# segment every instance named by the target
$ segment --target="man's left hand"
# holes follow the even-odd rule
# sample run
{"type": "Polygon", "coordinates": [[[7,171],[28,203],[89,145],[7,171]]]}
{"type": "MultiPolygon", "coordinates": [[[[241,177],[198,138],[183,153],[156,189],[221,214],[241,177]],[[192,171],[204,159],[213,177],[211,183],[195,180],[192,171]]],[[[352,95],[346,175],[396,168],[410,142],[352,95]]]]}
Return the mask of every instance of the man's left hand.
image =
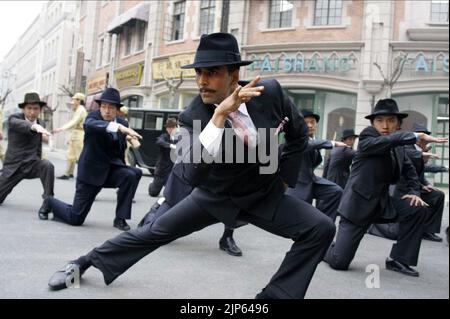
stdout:
{"type": "Polygon", "coordinates": [[[405,195],[400,199],[405,200],[409,199],[410,201],[410,206],[424,206],[428,207],[429,205],[418,196],[417,195],[413,195],[407,194],[409,195],[405,195]]]}

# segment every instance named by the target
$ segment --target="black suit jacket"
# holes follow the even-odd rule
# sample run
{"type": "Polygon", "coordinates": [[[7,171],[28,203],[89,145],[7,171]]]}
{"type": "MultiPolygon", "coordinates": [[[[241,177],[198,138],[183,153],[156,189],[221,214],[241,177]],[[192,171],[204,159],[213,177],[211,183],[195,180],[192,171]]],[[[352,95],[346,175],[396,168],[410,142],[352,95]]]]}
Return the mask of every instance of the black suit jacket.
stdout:
{"type": "Polygon", "coordinates": [[[177,140],[171,140],[169,133],[162,133],[157,139],[156,143],[159,147],[159,153],[157,161],[155,167],[155,176],[163,177],[167,176],[171,172],[173,165],[170,155],[172,150],[170,146],[177,143],[177,140]]]}
{"type": "Polygon", "coordinates": [[[401,174],[408,183],[408,193],[416,195],[420,195],[420,188],[416,171],[406,154],[403,145],[413,144],[417,141],[414,133],[397,133],[387,136],[380,135],[376,129],[370,126],[364,129],[360,135],[357,153],[353,163],[349,179],[347,183],[338,209],[339,213],[355,224],[363,226],[376,221],[380,221],[395,220],[397,215],[393,207],[391,199],[389,195],[389,185],[397,183],[401,174]]]}
{"type": "Polygon", "coordinates": [[[320,153],[320,149],[331,149],[333,146],[331,141],[327,140],[313,139],[309,139],[307,147],[301,156],[300,163],[300,170],[298,175],[296,189],[301,195],[301,199],[309,199],[313,197],[313,191],[314,184],[329,185],[335,185],[326,179],[319,177],[315,175],[314,170],[319,166],[323,159],[320,153]]]}
{"type": "MultiPolygon", "coordinates": [[[[265,149],[266,153],[272,152],[274,158],[278,158],[278,148],[270,151],[269,139],[273,133],[268,130],[277,127],[286,116],[290,120],[284,127],[286,142],[281,155],[277,172],[269,175],[260,174],[260,168],[264,166],[260,157],[255,164],[247,161],[243,163],[213,163],[209,164],[203,161],[190,164],[185,162],[191,153],[185,150],[203,149],[198,137],[199,133],[194,131],[194,120],[200,120],[200,130],[204,129],[211,119],[215,109],[214,105],[205,105],[198,95],[188,108],[180,114],[179,119],[182,133],[186,133],[178,144],[180,152],[187,153],[179,158],[184,162],[182,166],[184,179],[191,185],[198,185],[192,193],[193,199],[204,209],[228,225],[233,225],[237,214],[241,210],[271,220],[285,189],[283,182],[294,188],[298,174],[301,152],[307,147],[307,127],[302,116],[284,92],[276,80],[263,80],[258,83],[266,88],[260,97],[256,97],[246,104],[250,116],[257,129],[264,129],[267,138],[259,140],[258,148],[265,149]]],[[[230,156],[223,148],[219,157],[230,156]]],[[[235,139],[234,151],[241,140],[235,139]]]]}
{"type": "MultiPolygon", "coordinates": [[[[33,124],[25,119],[24,113],[18,113],[10,115],[8,122],[8,145],[3,166],[2,176],[6,178],[11,176],[20,168],[26,172],[26,165],[38,160],[41,160],[42,154],[42,136],[43,135],[31,130],[33,124]]],[[[38,118],[37,123],[43,125],[41,121],[38,118]]]]}
{"type": "Polygon", "coordinates": [[[335,183],[344,189],[350,174],[350,168],[352,161],[356,154],[356,151],[349,147],[337,147],[333,148],[330,154],[325,163],[324,168],[323,177],[330,181],[335,183]]]}
{"type": "MultiPolygon", "coordinates": [[[[411,161],[415,169],[419,179],[420,186],[424,185],[425,186],[430,184],[425,177],[425,165],[422,154],[422,151],[416,149],[414,145],[407,145],[403,147],[408,157],[411,161]]],[[[407,180],[402,176],[399,181],[395,186],[394,192],[394,196],[401,197],[404,195],[409,193],[408,184],[407,180]]]]}
{"type": "MultiPolygon", "coordinates": [[[[110,122],[104,121],[99,110],[90,113],[87,117],[84,123],[84,129],[85,133],[83,149],[79,159],[77,179],[84,183],[96,186],[102,186],[105,182],[108,176],[110,169],[114,166],[126,166],[124,160],[126,145],[126,136],[117,131],[117,140],[114,139],[114,135],[106,130],[110,122]]],[[[116,122],[128,127],[128,123],[124,119],[117,117],[116,122]]]]}

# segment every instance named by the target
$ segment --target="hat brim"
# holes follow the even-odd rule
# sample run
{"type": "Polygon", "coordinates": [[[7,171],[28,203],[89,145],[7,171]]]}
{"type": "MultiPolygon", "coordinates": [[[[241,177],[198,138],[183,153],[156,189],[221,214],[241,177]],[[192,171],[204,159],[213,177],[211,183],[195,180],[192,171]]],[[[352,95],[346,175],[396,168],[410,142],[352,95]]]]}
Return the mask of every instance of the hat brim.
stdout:
{"type": "Polygon", "coordinates": [[[302,117],[306,118],[309,117],[313,117],[315,118],[317,123],[320,121],[320,116],[316,114],[310,114],[302,117]]]}
{"type": "Polygon", "coordinates": [[[213,61],[209,62],[199,62],[183,66],[181,66],[181,69],[203,68],[217,67],[220,66],[232,66],[230,65],[239,66],[245,66],[253,63],[253,61],[249,61],[231,62],[220,62],[216,61],[212,62],[213,61]]]}
{"type": "Polygon", "coordinates": [[[384,112],[378,112],[380,113],[375,113],[365,116],[365,118],[371,120],[375,118],[376,116],[389,115],[394,115],[398,117],[399,119],[403,119],[409,116],[408,114],[404,113],[385,112],[384,112]]]}
{"type": "Polygon", "coordinates": [[[22,109],[27,104],[39,104],[41,108],[47,105],[47,103],[42,101],[33,101],[29,102],[26,102],[20,103],[19,102],[18,107],[22,109]]]}
{"type": "Polygon", "coordinates": [[[360,135],[352,134],[354,135],[343,136],[341,139],[341,141],[350,137],[353,137],[358,138],[359,136],[360,135]]]}
{"type": "Polygon", "coordinates": [[[123,106],[125,105],[121,104],[117,104],[117,102],[115,101],[110,100],[106,99],[95,99],[94,101],[100,105],[102,101],[103,102],[104,102],[116,105],[116,106],[118,109],[123,106]]]}

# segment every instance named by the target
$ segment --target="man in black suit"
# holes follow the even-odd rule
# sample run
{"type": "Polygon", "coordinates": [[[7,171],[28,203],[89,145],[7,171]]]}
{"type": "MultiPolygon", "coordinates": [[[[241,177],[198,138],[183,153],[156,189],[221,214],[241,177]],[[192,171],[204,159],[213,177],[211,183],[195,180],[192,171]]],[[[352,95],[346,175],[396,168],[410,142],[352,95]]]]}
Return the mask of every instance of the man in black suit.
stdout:
{"type": "Polygon", "coordinates": [[[10,116],[8,122],[8,145],[3,165],[3,169],[0,178],[0,205],[3,203],[7,196],[19,182],[25,179],[29,179],[40,178],[44,189],[43,197],[44,201],[39,211],[39,216],[48,214],[49,207],[45,199],[54,196],[54,166],[47,160],[42,160],[42,142],[48,142],[48,138],[51,134],[42,126],[42,122],[38,117],[46,103],[42,101],[37,93],[25,93],[24,102],[19,104],[19,108],[22,109],[22,113],[17,113],[10,116]]]}
{"type": "Polygon", "coordinates": [[[183,177],[191,185],[197,185],[193,192],[154,222],[118,236],[66,266],[65,270],[55,273],[48,284],[54,289],[65,289],[68,276],[78,268],[81,274],[89,265],[93,265],[103,273],[105,283],[109,284],[139,260],[161,246],[205,227],[221,221],[230,226],[234,225],[237,218],[255,225],[277,235],[292,239],[294,242],[278,270],[264,290],[258,294],[256,298],[303,298],[317,266],[332,240],[336,228],[331,220],[307,203],[285,194],[286,187],[295,185],[301,152],[307,147],[307,129],[303,118],[275,80],[259,81],[259,76],[250,83],[239,82],[239,67],[252,62],[241,60],[236,39],[231,34],[217,33],[202,36],[193,64],[184,68],[195,68],[197,83],[200,93],[179,117],[182,137],[179,143],[183,177]],[[277,138],[274,134],[276,127],[286,118],[290,119],[283,127],[286,140],[279,166],[277,138]]]}
{"type": "Polygon", "coordinates": [[[168,118],[165,125],[166,133],[161,134],[157,139],[156,143],[159,147],[159,153],[157,161],[155,167],[154,177],[153,182],[149,185],[148,190],[150,196],[154,197],[158,196],[162,188],[166,183],[172,169],[173,165],[171,158],[171,152],[174,152],[176,149],[176,145],[177,141],[175,136],[177,129],[177,120],[174,118],[168,118]]]}
{"type": "Polygon", "coordinates": [[[330,247],[325,257],[325,261],[334,269],[347,270],[354,257],[360,242],[369,227],[373,222],[382,221],[399,221],[400,228],[397,243],[393,246],[390,256],[386,261],[386,268],[410,276],[419,276],[418,272],[409,266],[417,266],[424,225],[427,214],[426,204],[420,197],[420,188],[416,172],[405,152],[404,145],[414,145],[418,139],[428,142],[443,142],[447,140],[432,137],[423,133],[408,133],[396,132],[401,122],[408,114],[400,113],[396,103],[393,99],[378,100],[373,113],[365,117],[371,121],[371,125],[362,131],[359,138],[358,152],[353,162],[352,169],[339,208],[341,219],[336,240],[330,247]],[[408,193],[401,198],[389,196],[389,185],[397,183],[401,176],[405,177],[408,187],[408,193]]]}
{"type": "Polygon", "coordinates": [[[314,170],[319,166],[322,161],[321,149],[330,149],[334,147],[342,147],[346,146],[343,142],[337,141],[331,141],[323,139],[314,139],[316,131],[317,125],[321,117],[308,110],[301,110],[308,128],[309,139],[307,148],[302,154],[300,161],[300,169],[295,187],[292,189],[288,189],[287,194],[296,197],[309,203],[316,199],[316,207],[322,212],[334,221],[337,216],[337,210],[343,191],[341,187],[326,179],[315,175],[314,170]]]}
{"type": "MultiPolygon", "coordinates": [[[[160,198],[151,208],[149,212],[145,215],[138,225],[140,227],[153,222],[160,217],[171,208],[188,196],[192,192],[195,187],[190,185],[183,177],[183,173],[182,164],[180,163],[173,167],[165,185],[164,192],[164,197],[160,198]]],[[[244,222],[237,221],[233,227],[225,225],[223,234],[219,242],[219,248],[232,256],[242,256],[242,250],[237,245],[233,237],[234,229],[245,224],[244,222]]]]}
{"type": "Polygon", "coordinates": [[[130,167],[125,164],[124,155],[126,147],[126,136],[133,138],[142,138],[139,134],[128,127],[128,123],[123,119],[117,116],[118,109],[122,106],[119,92],[113,88],[107,88],[96,102],[100,105],[100,109],[89,114],[84,123],[85,136],[83,149],[78,162],[78,172],[76,182],[76,192],[72,206],[54,198],[48,200],[55,219],[71,225],[78,226],[83,224],[91,208],[95,198],[102,188],[118,188],[117,197],[116,216],[112,225],[121,230],[130,230],[126,220],[131,218],[131,206],[142,172],[139,168],[130,167]]]}
{"type": "Polygon", "coordinates": [[[350,172],[350,168],[352,161],[356,154],[356,152],[353,148],[355,141],[358,136],[355,133],[353,129],[345,129],[342,136],[341,141],[347,145],[343,147],[337,147],[333,148],[324,165],[323,177],[330,181],[335,183],[344,189],[348,179],[350,172]]]}
{"type": "MultiPolygon", "coordinates": [[[[420,188],[420,196],[429,206],[423,234],[423,239],[436,242],[441,242],[444,240],[435,233],[440,233],[442,224],[442,219],[445,200],[445,193],[436,188],[432,187],[430,183],[425,177],[425,159],[434,154],[423,151],[428,150],[426,144],[422,140],[418,140],[415,145],[404,145],[406,154],[411,161],[419,178],[420,188]]],[[[369,230],[369,233],[379,236],[394,239],[398,238],[399,227],[398,223],[389,223],[387,224],[373,224],[369,230]]],[[[402,176],[393,188],[393,196],[400,198],[408,193],[408,187],[407,180],[402,176]]],[[[427,130],[426,126],[415,122],[411,130],[416,133],[424,133],[430,136],[431,132],[427,130]]]]}

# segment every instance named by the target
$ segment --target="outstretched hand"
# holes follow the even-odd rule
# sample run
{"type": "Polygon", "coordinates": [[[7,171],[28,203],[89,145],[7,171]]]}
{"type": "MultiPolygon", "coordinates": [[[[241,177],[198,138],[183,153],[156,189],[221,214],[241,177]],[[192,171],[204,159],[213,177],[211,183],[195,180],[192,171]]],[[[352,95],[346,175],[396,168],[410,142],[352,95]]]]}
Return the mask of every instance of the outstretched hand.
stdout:
{"type": "Polygon", "coordinates": [[[264,89],[264,86],[257,86],[257,82],[258,83],[262,77],[258,76],[243,87],[238,85],[231,95],[229,96],[223,101],[220,104],[217,108],[216,111],[226,116],[233,112],[237,110],[242,103],[247,103],[253,98],[261,95],[261,93],[264,89]]]}
{"type": "Polygon", "coordinates": [[[45,128],[38,124],[33,124],[31,128],[34,131],[40,134],[47,135],[47,136],[51,136],[52,134],[45,129],[45,128]]]}
{"type": "Polygon", "coordinates": [[[120,132],[126,135],[131,137],[132,138],[143,139],[143,137],[135,131],[134,130],[123,125],[120,125],[119,128],[120,132]]]}

